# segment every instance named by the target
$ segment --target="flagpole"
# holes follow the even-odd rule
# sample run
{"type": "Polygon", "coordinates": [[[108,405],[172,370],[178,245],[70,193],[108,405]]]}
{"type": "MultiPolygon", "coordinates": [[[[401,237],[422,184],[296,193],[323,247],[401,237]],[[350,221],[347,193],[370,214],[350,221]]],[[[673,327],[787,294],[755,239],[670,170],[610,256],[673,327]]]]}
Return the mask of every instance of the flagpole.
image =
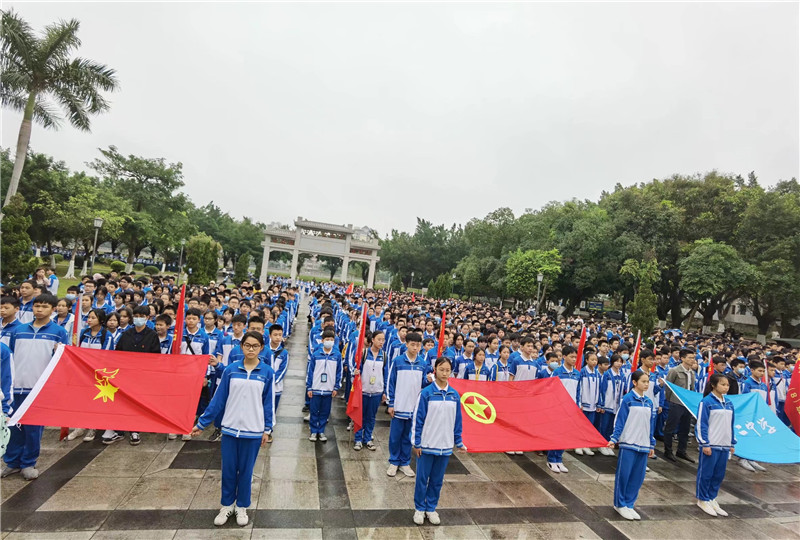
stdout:
{"type": "Polygon", "coordinates": [[[185,296],[186,284],[184,283],[181,288],[178,308],[176,312],[175,333],[173,341],[172,354],[180,354],[181,350],[181,345],[183,338],[183,330],[185,311],[185,296]]]}
{"type": "Polygon", "coordinates": [[[446,310],[443,310],[442,315],[440,327],[439,342],[437,348],[437,357],[438,359],[441,355],[444,340],[446,317],[446,310]]]}

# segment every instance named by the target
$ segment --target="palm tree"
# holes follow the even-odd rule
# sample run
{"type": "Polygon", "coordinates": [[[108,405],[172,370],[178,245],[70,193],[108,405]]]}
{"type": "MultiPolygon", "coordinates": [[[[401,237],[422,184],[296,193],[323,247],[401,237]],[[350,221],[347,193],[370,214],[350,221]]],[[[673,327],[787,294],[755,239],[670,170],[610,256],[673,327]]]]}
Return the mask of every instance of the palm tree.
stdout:
{"type": "Polygon", "coordinates": [[[77,36],[80,23],[76,20],[62,21],[47,26],[40,37],[35,34],[29,24],[13,11],[3,11],[0,32],[0,103],[4,106],[23,112],[23,119],[20,127],[16,151],[16,158],[5,201],[7,205],[17,190],[29,145],[33,119],[46,128],[58,128],[63,120],[59,113],[63,110],[69,123],[80,130],[90,131],[90,116],[109,110],[109,104],[99,92],[119,89],[119,84],[114,70],[102,64],[83,58],[70,58],[70,53],[82,44],[77,36]]]}

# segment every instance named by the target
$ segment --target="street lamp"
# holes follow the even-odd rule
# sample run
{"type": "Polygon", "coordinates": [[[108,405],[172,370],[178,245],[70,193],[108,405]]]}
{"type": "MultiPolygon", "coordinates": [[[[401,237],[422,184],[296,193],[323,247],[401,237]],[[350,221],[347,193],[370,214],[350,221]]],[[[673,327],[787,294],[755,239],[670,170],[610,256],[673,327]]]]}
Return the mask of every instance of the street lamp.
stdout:
{"type": "Polygon", "coordinates": [[[178,279],[178,284],[180,284],[182,273],[181,266],[182,268],[182,260],[183,252],[186,241],[185,239],[181,239],[181,247],[179,259],[179,265],[178,270],[179,274],[178,279]]]}
{"type": "Polygon", "coordinates": [[[97,248],[98,233],[103,224],[104,220],[100,217],[95,217],[93,223],[95,230],[94,243],[92,255],[91,264],[90,274],[93,275],[94,273],[94,266],[97,248]]]}
{"type": "Polygon", "coordinates": [[[542,273],[538,273],[537,278],[538,285],[537,286],[537,304],[536,308],[538,312],[540,302],[540,298],[541,284],[543,280],[544,277],[542,273]]]}
{"type": "Polygon", "coordinates": [[[411,274],[411,279],[410,283],[409,288],[413,288],[414,271],[412,271],[411,274]]]}

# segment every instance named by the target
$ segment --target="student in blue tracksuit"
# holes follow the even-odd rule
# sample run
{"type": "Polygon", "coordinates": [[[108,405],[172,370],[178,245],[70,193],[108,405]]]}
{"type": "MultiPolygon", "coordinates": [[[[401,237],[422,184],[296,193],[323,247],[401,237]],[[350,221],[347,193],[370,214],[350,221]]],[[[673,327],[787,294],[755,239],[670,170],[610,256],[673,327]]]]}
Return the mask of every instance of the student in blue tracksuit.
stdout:
{"type": "Polygon", "coordinates": [[[478,381],[494,381],[495,371],[486,364],[486,354],[484,349],[476,348],[473,353],[473,360],[465,366],[463,374],[460,378],[478,381]]]}
{"type": "MultiPolygon", "coordinates": [[[[621,372],[621,367],[623,362],[619,354],[614,353],[610,360],[611,367],[605,372],[601,380],[600,389],[600,399],[599,404],[602,409],[602,415],[600,428],[600,432],[606,439],[610,439],[611,434],[614,428],[616,415],[622,399],[623,393],[624,378],[621,372]]],[[[606,447],[599,450],[604,455],[613,456],[614,454],[612,449],[606,447]]]]}
{"type": "Polygon", "coordinates": [[[313,442],[319,441],[326,442],[327,438],[324,432],[330,415],[332,400],[340,390],[342,378],[342,354],[335,346],[335,334],[333,329],[326,329],[322,334],[322,346],[314,351],[311,357],[307,371],[307,395],[310,399],[310,416],[309,420],[310,430],[309,440],[313,442]]]}
{"type": "MultiPolygon", "coordinates": [[[[563,364],[553,371],[552,377],[559,378],[565,389],[576,406],[580,407],[580,371],[574,369],[577,359],[577,350],[573,347],[569,345],[562,348],[563,364]]],[[[563,456],[564,450],[549,450],[547,453],[547,462],[549,470],[556,473],[568,473],[568,469],[563,463],[563,456]]]]}
{"type": "Polygon", "coordinates": [[[638,520],[642,518],[633,508],[645,477],[648,456],[654,454],[655,440],[653,436],[655,419],[653,404],[645,394],[649,383],[649,373],[638,370],[631,375],[633,390],[624,396],[617,412],[614,431],[608,444],[609,449],[618,444],[620,449],[615,478],[614,497],[614,508],[624,519],[638,520]]]}
{"type": "Polygon", "coordinates": [[[383,351],[385,336],[382,331],[378,330],[371,334],[367,351],[363,358],[361,369],[362,391],[362,428],[355,433],[354,440],[354,450],[359,451],[364,446],[374,452],[377,448],[373,441],[373,433],[376,417],[381,401],[386,399],[385,391],[386,387],[385,355],[383,351]]]}
{"type": "MultiPolygon", "coordinates": [[[[767,385],[764,381],[766,371],[763,363],[759,360],[749,360],[750,375],[739,386],[741,394],[752,393],[756,393],[766,402],[769,389],[767,385]]],[[[759,471],[765,473],[766,469],[758,463],[752,460],[746,460],[740,457],[739,462],[741,467],[749,471],[754,472],[759,471]]]]}
{"type": "MultiPolygon", "coordinates": [[[[591,351],[584,354],[584,365],[580,371],[579,391],[580,401],[580,407],[583,413],[592,424],[596,426],[597,409],[598,407],[600,382],[601,377],[598,367],[598,357],[596,352],[591,351]]],[[[576,448],[575,453],[579,455],[594,455],[594,451],[589,448],[576,448]]]]}
{"type": "Polygon", "coordinates": [[[279,324],[274,324],[269,327],[269,341],[265,347],[262,356],[267,364],[271,366],[275,373],[275,411],[277,411],[282,393],[283,387],[283,383],[288,367],[288,351],[285,349],[283,337],[283,329],[279,324]]]}
{"type": "MultiPolygon", "coordinates": [[[[18,409],[29,395],[32,389],[50,362],[54,352],[59,344],[69,345],[69,338],[65,329],[50,319],[57,304],[57,297],[44,293],[31,300],[32,305],[33,321],[20,326],[11,337],[9,347],[13,354],[14,384],[14,395],[13,408],[18,409]]],[[[21,425],[11,428],[11,435],[6,452],[3,458],[6,464],[0,476],[4,477],[21,472],[24,480],[35,480],[39,474],[35,467],[39,456],[44,426],[21,425]]]]}
{"type": "Polygon", "coordinates": [[[387,397],[388,413],[392,418],[390,426],[389,443],[389,466],[387,470],[387,476],[395,477],[398,469],[407,476],[412,477],[416,475],[410,467],[411,455],[411,432],[413,413],[420,392],[433,378],[430,364],[422,359],[419,355],[422,338],[418,333],[409,333],[406,338],[407,344],[406,352],[394,359],[391,363],[387,386],[387,397]]]}
{"type": "Polygon", "coordinates": [[[733,452],[736,442],[734,424],[734,407],[725,397],[731,384],[723,373],[713,373],[708,381],[712,391],[701,401],[697,416],[696,435],[700,450],[696,487],[697,504],[706,513],[713,516],[728,516],[727,512],[721,509],[716,500],[719,489],[724,478],[728,461],[733,452]]]}
{"type": "Polygon", "coordinates": [[[415,512],[413,518],[415,524],[422,525],[426,516],[432,525],[440,525],[440,518],[436,509],[444,479],[446,467],[454,445],[463,452],[467,450],[462,440],[462,421],[459,393],[449,387],[448,381],[452,370],[452,361],[447,357],[439,357],[435,362],[433,383],[424,388],[419,395],[413,415],[412,425],[413,451],[417,458],[417,473],[414,495],[415,512]]]}
{"type": "Polygon", "coordinates": [[[2,414],[6,416],[10,416],[13,406],[14,399],[13,388],[13,366],[11,349],[4,343],[0,343],[0,403],[2,407],[2,414]]]}
{"type": "Polygon", "coordinates": [[[221,509],[213,523],[218,526],[224,525],[235,511],[238,526],[247,526],[248,520],[246,509],[251,505],[251,487],[253,471],[259,448],[264,446],[270,438],[273,426],[274,410],[273,396],[274,373],[272,368],[260,361],[259,356],[264,347],[263,334],[249,331],[242,339],[244,359],[230,365],[224,370],[220,384],[210,403],[190,434],[195,437],[211,424],[219,413],[223,411],[221,448],[222,456],[222,484],[221,509]]]}

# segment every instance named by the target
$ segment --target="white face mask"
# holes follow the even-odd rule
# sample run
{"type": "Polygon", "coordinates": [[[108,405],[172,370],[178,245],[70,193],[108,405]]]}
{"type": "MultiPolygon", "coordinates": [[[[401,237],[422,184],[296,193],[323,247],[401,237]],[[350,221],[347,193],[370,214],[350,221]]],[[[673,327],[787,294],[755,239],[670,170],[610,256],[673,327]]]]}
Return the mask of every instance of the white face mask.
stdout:
{"type": "Polygon", "coordinates": [[[148,318],[142,317],[134,317],[133,319],[133,323],[135,327],[140,328],[146,325],[147,319],[148,318]]]}
{"type": "Polygon", "coordinates": [[[334,341],[329,340],[325,340],[324,342],[323,340],[323,345],[324,349],[329,350],[333,348],[334,342],[334,341]]]}
{"type": "Polygon", "coordinates": [[[559,363],[554,361],[549,363],[549,366],[551,370],[554,370],[559,367],[559,363]]]}

